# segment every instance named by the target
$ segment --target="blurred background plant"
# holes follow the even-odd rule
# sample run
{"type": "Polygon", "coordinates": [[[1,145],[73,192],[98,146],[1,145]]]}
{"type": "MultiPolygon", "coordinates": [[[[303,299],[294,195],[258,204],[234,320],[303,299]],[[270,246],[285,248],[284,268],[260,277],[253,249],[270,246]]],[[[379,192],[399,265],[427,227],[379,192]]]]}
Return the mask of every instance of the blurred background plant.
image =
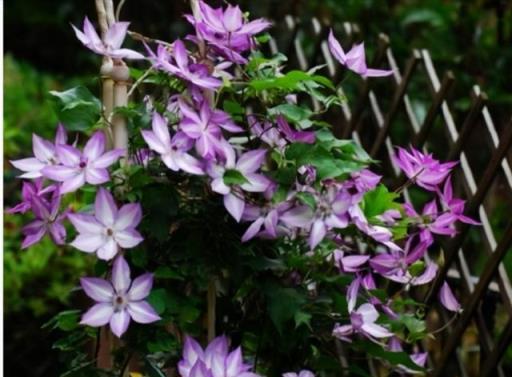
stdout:
{"type": "MultiPolygon", "coordinates": [[[[281,20],[287,13],[306,20],[313,16],[334,25],[347,21],[357,23],[364,35],[372,39],[382,32],[389,35],[398,60],[402,61],[408,57],[412,48],[426,48],[430,50],[439,70],[451,69],[457,77],[456,98],[465,98],[454,103],[456,110],[465,110],[469,104],[469,93],[472,85],[478,84],[489,94],[491,111],[497,123],[503,123],[512,108],[512,7],[512,2],[504,0],[264,0],[257,1],[236,1],[255,16],[263,16],[281,20]]],[[[99,94],[97,75],[100,61],[84,50],[74,38],[69,23],[80,24],[84,14],[95,20],[94,1],[45,0],[26,0],[5,2],[4,111],[4,204],[7,209],[18,201],[19,183],[7,160],[26,156],[30,149],[32,132],[48,138],[53,134],[57,121],[49,90],[63,90],[79,84],[88,86],[93,93],[99,94]]],[[[78,277],[93,267],[90,259],[75,250],[58,251],[49,241],[20,252],[20,218],[6,215],[4,221],[4,247],[5,347],[6,374],[14,376],[55,376],[58,353],[49,354],[40,350],[50,350],[54,339],[40,329],[40,325],[60,311],[69,307],[70,294],[77,283],[78,277]]],[[[133,30],[169,41],[184,33],[186,26],[181,16],[189,8],[186,1],[147,0],[143,2],[126,1],[122,14],[122,19],[131,21],[133,30]]],[[[505,223],[506,212],[494,211],[493,224],[505,223]]],[[[507,263],[512,266],[512,256],[507,263]]]]}

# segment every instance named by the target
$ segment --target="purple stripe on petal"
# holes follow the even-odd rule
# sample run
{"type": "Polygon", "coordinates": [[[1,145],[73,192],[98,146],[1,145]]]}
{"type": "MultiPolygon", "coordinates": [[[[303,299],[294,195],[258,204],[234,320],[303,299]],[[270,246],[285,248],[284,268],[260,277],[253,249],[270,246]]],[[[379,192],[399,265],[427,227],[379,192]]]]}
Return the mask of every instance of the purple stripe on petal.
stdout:
{"type": "Polygon", "coordinates": [[[97,255],[99,259],[106,260],[110,260],[115,257],[118,251],[118,246],[114,239],[112,237],[108,237],[106,243],[103,244],[97,251],[97,255]]]}

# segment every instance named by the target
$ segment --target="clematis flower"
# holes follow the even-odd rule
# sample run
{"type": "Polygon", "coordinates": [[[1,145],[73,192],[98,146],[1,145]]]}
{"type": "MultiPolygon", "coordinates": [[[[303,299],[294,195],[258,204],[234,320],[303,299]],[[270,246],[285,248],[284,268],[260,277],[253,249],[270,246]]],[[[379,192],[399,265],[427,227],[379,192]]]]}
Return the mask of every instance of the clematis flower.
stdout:
{"type": "Polygon", "coordinates": [[[405,203],[404,205],[405,213],[409,216],[418,220],[418,235],[421,241],[430,246],[433,242],[433,234],[442,235],[453,237],[456,233],[455,224],[457,220],[457,216],[450,212],[439,214],[437,205],[435,199],[425,205],[421,214],[418,214],[410,203],[405,203]]]}
{"type": "Polygon", "coordinates": [[[347,273],[352,273],[361,271],[365,266],[366,262],[370,259],[370,255],[346,255],[342,250],[336,249],[332,255],[332,259],[334,263],[340,270],[340,272],[347,273]]]}
{"type": "Polygon", "coordinates": [[[51,166],[59,164],[59,159],[56,152],[56,145],[66,144],[67,140],[67,135],[63,126],[59,123],[54,143],[44,139],[35,134],[32,135],[32,141],[34,157],[33,157],[10,161],[13,166],[26,173],[19,176],[19,178],[23,178],[32,179],[41,177],[42,175],[41,170],[47,166],[51,166]]]}
{"type": "Polygon", "coordinates": [[[59,191],[56,188],[53,192],[51,200],[48,202],[36,195],[31,196],[30,201],[30,206],[36,218],[34,221],[23,227],[22,232],[25,236],[21,247],[24,249],[38,242],[43,238],[45,234],[49,234],[54,243],[60,245],[65,244],[66,230],[62,223],[67,214],[67,212],[60,214],[59,213],[61,198],[59,191]]]}
{"type": "Polygon", "coordinates": [[[208,158],[214,157],[216,152],[220,150],[220,141],[222,137],[222,133],[221,129],[234,133],[242,132],[243,130],[232,121],[228,114],[222,111],[211,108],[207,101],[203,101],[198,112],[194,110],[180,98],[179,104],[183,117],[179,126],[182,132],[195,141],[195,146],[196,150],[201,157],[208,158]]]}
{"type": "Polygon", "coordinates": [[[105,153],[105,136],[103,132],[97,131],[89,140],[83,149],[83,153],[73,146],[65,145],[57,145],[55,149],[61,165],[50,165],[43,168],[41,172],[44,176],[55,181],[63,182],[60,190],[61,194],[75,191],[86,183],[94,185],[102,184],[109,181],[110,177],[107,168],[118,160],[124,153],[124,149],[115,149],[105,153]]]}
{"type": "Polygon", "coordinates": [[[401,250],[401,248],[392,241],[393,236],[392,232],[388,229],[382,226],[370,224],[367,219],[363,212],[358,204],[355,204],[348,209],[351,220],[356,227],[361,231],[379,243],[386,246],[391,250],[401,250]]]}
{"type": "Polygon", "coordinates": [[[394,156],[394,160],[398,166],[411,181],[419,186],[431,191],[436,191],[438,186],[443,182],[450,173],[451,169],[458,163],[454,162],[441,163],[433,158],[431,154],[424,154],[418,150],[411,147],[408,151],[403,148],[398,148],[398,153],[394,156]]]}
{"type": "Polygon", "coordinates": [[[157,46],[157,53],[155,54],[150,50],[148,49],[151,60],[155,68],[165,71],[201,88],[208,89],[217,89],[222,85],[222,81],[209,74],[208,67],[203,64],[194,63],[189,61],[189,55],[182,40],[176,40],[173,45],[173,49],[172,54],[168,51],[166,47],[161,45],[157,46]],[[176,64],[171,63],[173,59],[176,64]]]}
{"type": "Polygon", "coordinates": [[[368,77],[380,77],[392,75],[393,70],[384,70],[368,68],[367,65],[364,47],[364,43],[354,45],[351,50],[345,53],[339,42],[334,36],[333,32],[331,29],[328,40],[329,49],[336,60],[350,70],[365,78],[368,77]]]}
{"type": "Polygon", "coordinates": [[[461,310],[461,306],[460,304],[455,297],[450,287],[446,281],[445,281],[442,286],[439,292],[439,298],[442,305],[447,309],[454,312],[460,312],[461,310]]]}
{"type": "Polygon", "coordinates": [[[249,115],[247,118],[251,134],[252,134],[270,147],[278,150],[282,152],[288,143],[287,140],[282,137],[281,133],[278,128],[269,121],[259,122],[253,115],[249,115]]]}
{"type": "Polygon", "coordinates": [[[242,351],[240,347],[229,353],[227,337],[223,336],[218,337],[211,341],[205,350],[191,337],[186,336],[184,346],[182,359],[178,364],[179,375],[183,377],[259,377],[257,374],[250,372],[251,365],[243,363],[243,358],[242,351]]]}
{"type": "Polygon", "coordinates": [[[45,195],[54,191],[57,189],[57,185],[51,185],[43,188],[43,178],[39,177],[32,182],[24,181],[22,187],[22,201],[14,207],[7,210],[6,212],[10,214],[19,213],[25,213],[32,208],[32,198],[36,197],[46,204],[48,201],[45,197],[45,195]]]}
{"type": "Polygon", "coordinates": [[[272,239],[277,237],[279,232],[278,224],[280,216],[289,209],[293,205],[287,201],[275,203],[271,200],[276,190],[277,186],[272,189],[267,190],[264,194],[267,201],[266,204],[260,207],[253,205],[246,205],[243,212],[242,219],[246,221],[252,221],[252,223],[243,235],[241,241],[245,242],[257,236],[272,239]]]}
{"type": "Polygon", "coordinates": [[[307,370],[302,370],[298,373],[291,372],[285,373],[281,376],[283,377],[315,377],[315,376],[311,371],[307,370]]]}
{"type": "Polygon", "coordinates": [[[194,157],[187,153],[193,147],[193,140],[189,138],[182,132],[178,132],[171,139],[166,120],[159,113],[154,112],[152,122],[152,131],[142,130],[142,136],[151,149],[160,154],[163,162],[170,169],[174,171],[182,170],[191,174],[202,175],[204,172],[200,162],[194,157]]]}
{"type": "Polygon", "coordinates": [[[269,179],[263,175],[256,172],[261,166],[265,158],[266,150],[262,149],[252,150],[243,154],[236,160],[235,151],[228,142],[224,141],[222,144],[223,155],[226,157],[224,163],[209,162],[207,166],[207,173],[212,179],[211,186],[212,190],[224,196],[224,206],[237,222],[239,222],[244,211],[245,205],[242,191],[255,192],[262,192],[266,191],[270,183],[269,179]],[[243,179],[244,183],[226,183],[226,178],[230,174],[238,175],[243,179]]]}
{"type": "Polygon", "coordinates": [[[109,324],[112,331],[119,338],[124,334],[129,326],[131,320],[143,324],[155,322],[161,319],[152,307],[145,299],[150,293],[153,283],[153,274],[149,273],[144,274],[136,278],[132,282],[129,265],[123,257],[119,255],[114,262],[112,272],[112,280],[108,281],[100,278],[80,278],[81,285],[85,293],[97,303],[86,312],[82,317],[80,324],[87,325],[94,327],[99,327],[109,324]]]}
{"type": "Polygon", "coordinates": [[[84,46],[97,54],[110,57],[114,59],[144,59],[144,55],[130,49],[120,48],[126,36],[129,24],[129,22],[115,22],[110,26],[105,35],[104,41],[101,40],[93,26],[86,16],[83,23],[83,31],[80,30],[73,25],[72,26],[76,36],[84,46]]]}
{"type": "Polygon", "coordinates": [[[382,326],[375,323],[379,316],[378,312],[372,304],[366,303],[360,306],[357,310],[350,313],[350,319],[351,323],[346,325],[335,325],[333,332],[333,336],[343,341],[351,342],[350,336],[356,333],[360,334],[374,341],[374,338],[385,338],[394,335],[389,330],[382,326]]]}
{"type": "Polygon", "coordinates": [[[481,225],[481,223],[470,218],[464,215],[465,201],[461,199],[453,197],[453,189],[450,175],[445,182],[442,193],[440,192],[438,193],[440,197],[441,201],[443,205],[456,219],[458,221],[472,225],[481,225]]]}
{"type": "Polygon", "coordinates": [[[346,191],[340,190],[335,186],[332,186],[327,189],[325,193],[317,196],[316,208],[314,218],[313,218],[308,241],[310,249],[313,249],[323,240],[330,229],[345,229],[349,224],[348,208],[352,205],[352,197],[346,191]]]}
{"type": "Polygon", "coordinates": [[[196,29],[198,37],[209,42],[215,49],[227,59],[236,63],[244,64],[248,61],[240,54],[250,49],[254,44],[252,40],[253,36],[261,32],[271,26],[271,23],[263,19],[259,19],[249,22],[245,22],[242,12],[239,7],[230,5],[224,10],[221,8],[212,8],[203,1],[199,1],[199,7],[197,15],[197,19],[191,15],[186,16],[187,19],[196,29]]]}
{"type": "Polygon", "coordinates": [[[126,249],[135,247],[144,239],[135,228],[140,223],[142,216],[141,206],[137,203],[125,204],[118,210],[111,193],[104,188],[100,188],[97,193],[94,207],[95,211],[94,215],[90,215],[83,213],[70,214],[67,216],[79,233],[71,245],[80,250],[89,253],[97,252],[98,258],[105,260],[110,260],[117,254],[119,247],[126,249]]]}

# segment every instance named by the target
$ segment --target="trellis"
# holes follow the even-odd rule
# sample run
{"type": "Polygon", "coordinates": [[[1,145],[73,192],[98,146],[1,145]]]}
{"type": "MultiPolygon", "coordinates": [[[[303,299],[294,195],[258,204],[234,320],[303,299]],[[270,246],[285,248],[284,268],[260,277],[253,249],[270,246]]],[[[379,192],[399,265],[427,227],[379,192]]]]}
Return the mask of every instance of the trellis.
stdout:
{"type": "MultiPolygon", "coordinates": [[[[390,66],[393,70],[394,90],[389,96],[389,103],[384,109],[374,87],[379,80],[368,80],[363,82],[338,114],[330,114],[336,133],[342,137],[352,137],[369,151],[372,157],[380,159],[384,167],[392,171],[398,186],[405,181],[391,158],[393,152],[393,128],[398,116],[406,118],[405,126],[410,135],[409,143],[420,148],[436,145],[440,136],[433,137],[433,130],[439,122],[448,140],[446,155],[440,157],[446,160],[459,159],[460,163],[458,182],[467,197],[466,214],[476,218],[483,224],[479,229],[482,239],[476,245],[486,253],[487,259],[479,275],[472,274],[466,244],[471,226],[462,224],[456,237],[438,246],[443,250],[444,264],[430,290],[422,293],[422,299],[429,309],[426,317],[441,316],[444,322],[449,321],[449,315],[435,303],[435,299],[444,280],[449,279],[458,286],[464,311],[444,332],[448,336],[438,339],[441,355],[431,352],[428,364],[432,376],[458,375],[467,376],[471,373],[459,350],[467,327],[474,326],[478,332],[479,376],[506,376],[500,361],[512,340],[512,286],[502,261],[512,245],[512,220],[507,224],[498,237],[484,202],[496,192],[493,186],[502,182],[508,193],[506,202],[511,204],[512,188],[512,170],[506,155],[511,152],[512,138],[512,119],[505,125],[500,136],[486,104],[487,98],[478,86],[473,87],[471,104],[462,121],[456,122],[449,101],[449,94],[456,77],[448,70],[440,80],[428,50],[413,50],[402,71],[390,46],[389,38],[381,33],[370,67],[390,66]],[[486,136],[490,140],[489,157],[477,180],[469,157],[476,151],[468,151],[471,136],[486,136]],[[414,79],[421,76],[427,81],[430,95],[430,103],[424,117],[420,120],[415,112],[410,87],[414,79]],[[488,314],[484,315],[484,303],[489,304],[489,296],[495,296],[493,305],[500,305],[504,308],[506,323],[502,328],[495,327],[488,314]],[[477,125],[483,125],[484,131],[477,134],[477,125]]],[[[280,37],[269,41],[271,53],[283,52],[290,58],[289,65],[305,70],[322,63],[326,64],[330,76],[337,82],[342,74],[342,67],[334,62],[328,50],[327,39],[329,27],[315,18],[303,22],[291,16],[286,16],[283,22],[275,22],[282,32],[274,33],[280,37]]],[[[343,29],[347,46],[356,39],[359,32],[357,25],[345,23],[343,29]]],[[[373,376],[379,374],[370,360],[370,365],[373,376]]]]}

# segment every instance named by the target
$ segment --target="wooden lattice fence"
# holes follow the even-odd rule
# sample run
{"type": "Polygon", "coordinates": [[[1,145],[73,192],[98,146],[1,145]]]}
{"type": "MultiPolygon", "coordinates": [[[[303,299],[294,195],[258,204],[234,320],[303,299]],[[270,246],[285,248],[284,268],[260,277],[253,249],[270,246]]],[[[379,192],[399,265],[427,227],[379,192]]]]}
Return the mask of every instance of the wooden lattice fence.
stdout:
{"type": "MultiPolygon", "coordinates": [[[[486,104],[488,98],[478,86],[473,87],[470,104],[466,112],[454,112],[451,107],[450,90],[456,81],[454,75],[448,71],[440,79],[428,50],[413,50],[403,67],[396,59],[387,36],[380,34],[370,67],[393,67],[394,88],[390,91],[389,80],[383,86],[382,79],[364,80],[360,86],[349,89],[348,100],[339,112],[326,114],[339,137],[352,137],[369,151],[373,157],[381,161],[381,170],[395,177],[397,187],[405,181],[391,159],[395,145],[411,145],[435,151],[436,156],[444,160],[459,159],[460,163],[455,181],[459,194],[467,199],[466,214],[472,216],[483,224],[478,228],[462,225],[456,237],[438,246],[444,263],[432,288],[427,292],[419,290],[418,294],[426,304],[428,322],[432,326],[450,323],[445,330],[436,334],[436,340],[422,344],[430,353],[428,364],[432,376],[511,376],[511,365],[502,365],[502,359],[512,340],[512,288],[509,276],[502,262],[512,244],[512,220],[506,214],[512,201],[512,172],[508,157],[512,143],[512,120],[502,126],[500,136],[486,104]],[[463,306],[463,313],[454,320],[436,302],[437,293],[446,278],[456,287],[463,306]],[[419,93],[422,98],[422,111],[418,111],[416,98],[419,93]],[[501,211],[508,224],[496,219],[501,211]]],[[[326,64],[330,76],[337,82],[345,73],[340,65],[333,61],[326,42],[329,28],[314,18],[302,23],[290,15],[275,24],[278,29],[275,39],[270,39],[269,48],[273,53],[284,52],[289,58],[289,67],[295,66],[305,70],[321,64],[326,64]]],[[[348,46],[358,38],[359,31],[356,25],[346,23],[338,33],[348,46]]],[[[378,368],[370,361],[372,373],[379,376],[378,368]]],[[[408,200],[414,199],[406,192],[408,200]]]]}

